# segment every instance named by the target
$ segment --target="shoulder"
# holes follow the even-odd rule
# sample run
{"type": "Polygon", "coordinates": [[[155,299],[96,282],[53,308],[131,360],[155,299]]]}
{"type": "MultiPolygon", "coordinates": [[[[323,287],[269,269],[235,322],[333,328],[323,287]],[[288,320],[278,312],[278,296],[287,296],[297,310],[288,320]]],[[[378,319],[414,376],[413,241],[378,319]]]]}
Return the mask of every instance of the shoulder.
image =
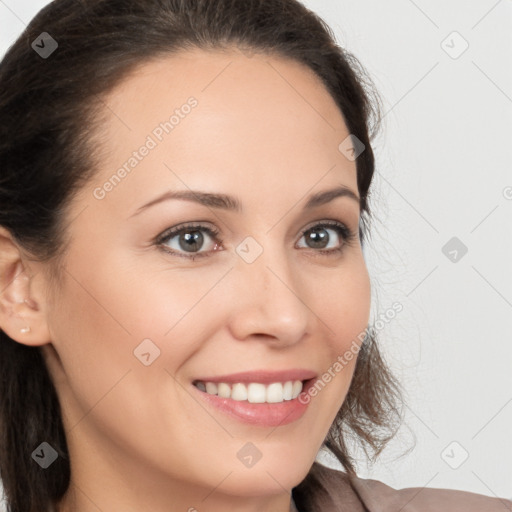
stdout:
{"type": "Polygon", "coordinates": [[[321,474],[328,487],[336,486],[336,482],[344,482],[340,487],[346,495],[346,482],[370,512],[395,512],[399,510],[405,512],[512,512],[512,501],[503,498],[487,496],[471,492],[447,489],[419,487],[396,489],[378,480],[350,477],[344,472],[315,463],[317,474],[321,474]]]}
{"type": "Polygon", "coordinates": [[[398,489],[393,488],[380,481],[370,479],[352,478],[351,483],[361,498],[370,510],[382,512],[398,510],[405,512],[499,512],[512,511],[512,501],[503,498],[491,497],[471,492],[456,490],[433,488],[417,487],[398,489]]]}

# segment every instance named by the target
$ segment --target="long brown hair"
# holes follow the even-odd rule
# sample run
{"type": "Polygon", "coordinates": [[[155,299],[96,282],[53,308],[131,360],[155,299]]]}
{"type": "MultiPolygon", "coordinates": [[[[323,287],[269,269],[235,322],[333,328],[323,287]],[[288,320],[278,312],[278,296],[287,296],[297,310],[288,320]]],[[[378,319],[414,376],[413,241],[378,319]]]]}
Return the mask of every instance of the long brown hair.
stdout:
{"type": "MultiPolygon", "coordinates": [[[[55,0],[38,13],[7,52],[0,64],[0,222],[29,254],[58,268],[57,262],[65,253],[67,238],[65,209],[76,191],[94,175],[100,156],[92,140],[104,107],[101,98],[115,88],[134,67],[153,59],[190,48],[221,49],[235,46],[245,51],[278,55],[301,63],[316,73],[339,107],[349,131],[365,145],[365,150],[356,158],[358,188],[361,199],[360,241],[364,243],[369,229],[370,215],[368,196],[374,170],[374,156],[371,145],[381,118],[379,111],[380,100],[367,73],[356,58],[337,44],[331,30],[324,21],[296,0],[55,0]],[[52,54],[44,56],[32,46],[44,31],[59,44],[52,54]]],[[[42,512],[64,495],[70,483],[70,463],[57,395],[39,347],[29,347],[13,340],[0,330],[0,474],[10,512],[42,512]],[[43,439],[59,453],[57,460],[42,472],[30,455],[43,439]]],[[[360,442],[367,453],[375,459],[396,432],[401,420],[401,392],[398,384],[380,355],[375,332],[370,328],[359,353],[350,389],[324,443],[350,475],[355,475],[354,459],[349,452],[347,441],[352,438],[360,442]]],[[[298,507],[308,491],[299,485],[294,490],[298,507]]]]}

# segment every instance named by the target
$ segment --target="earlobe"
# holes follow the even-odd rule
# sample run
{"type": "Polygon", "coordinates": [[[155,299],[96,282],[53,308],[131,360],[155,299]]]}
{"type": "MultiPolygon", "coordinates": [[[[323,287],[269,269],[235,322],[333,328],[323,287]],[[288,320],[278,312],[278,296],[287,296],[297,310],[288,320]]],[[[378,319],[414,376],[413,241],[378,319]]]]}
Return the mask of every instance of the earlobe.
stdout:
{"type": "Polygon", "coordinates": [[[44,301],[44,291],[40,281],[36,282],[36,275],[23,259],[22,253],[8,230],[0,226],[0,329],[12,339],[26,345],[36,346],[49,343],[49,333],[45,314],[44,301]]]}

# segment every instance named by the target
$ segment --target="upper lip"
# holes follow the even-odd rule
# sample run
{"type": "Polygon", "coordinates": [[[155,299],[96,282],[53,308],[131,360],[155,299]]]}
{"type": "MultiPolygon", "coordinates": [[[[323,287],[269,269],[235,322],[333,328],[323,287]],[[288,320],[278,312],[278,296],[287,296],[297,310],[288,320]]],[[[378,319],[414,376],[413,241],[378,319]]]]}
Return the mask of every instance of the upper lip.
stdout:
{"type": "Polygon", "coordinates": [[[202,381],[202,382],[231,383],[260,383],[267,384],[277,382],[282,382],[298,380],[302,381],[311,379],[316,377],[317,374],[313,371],[305,369],[289,369],[280,371],[258,370],[234,373],[227,375],[203,377],[196,378],[193,382],[202,381]]]}

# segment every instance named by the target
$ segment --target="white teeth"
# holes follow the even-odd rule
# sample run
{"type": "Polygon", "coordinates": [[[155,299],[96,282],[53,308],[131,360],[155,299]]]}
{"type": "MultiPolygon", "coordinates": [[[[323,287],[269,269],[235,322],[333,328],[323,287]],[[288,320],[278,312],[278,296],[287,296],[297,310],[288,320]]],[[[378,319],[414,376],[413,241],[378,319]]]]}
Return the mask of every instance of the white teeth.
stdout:
{"type": "Polygon", "coordinates": [[[293,382],[291,381],[286,381],[283,387],[283,399],[288,400],[292,399],[293,393],[293,382]]]}
{"type": "Polygon", "coordinates": [[[217,393],[217,384],[215,383],[208,382],[206,384],[205,383],[206,391],[208,394],[212,394],[216,395],[217,393]]]}
{"type": "Polygon", "coordinates": [[[219,397],[228,398],[230,398],[231,393],[231,389],[229,385],[225,383],[219,383],[217,393],[219,397]]]}
{"type": "Polygon", "coordinates": [[[292,397],[295,398],[299,395],[302,390],[302,382],[300,381],[295,381],[293,382],[292,397]]]}
{"type": "Polygon", "coordinates": [[[247,400],[251,403],[264,403],[266,400],[266,385],[259,383],[251,383],[248,385],[247,392],[248,396],[247,400]]]}
{"type": "Polygon", "coordinates": [[[266,394],[266,401],[269,403],[275,403],[282,402],[284,399],[283,388],[283,384],[279,383],[272,383],[267,387],[266,394]]]}
{"type": "Polygon", "coordinates": [[[231,393],[231,398],[234,400],[239,401],[243,401],[248,399],[248,393],[247,388],[244,384],[238,383],[237,383],[233,385],[231,393]]]}
{"type": "Polygon", "coordinates": [[[303,387],[303,383],[299,380],[287,381],[283,383],[277,382],[267,385],[260,383],[251,383],[247,385],[242,383],[236,383],[232,385],[225,383],[202,382],[198,381],[195,385],[204,392],[224,398],[230,398],[236,401],[247,401],[251,403],[278,403],[297,398],[303,387]]]}

